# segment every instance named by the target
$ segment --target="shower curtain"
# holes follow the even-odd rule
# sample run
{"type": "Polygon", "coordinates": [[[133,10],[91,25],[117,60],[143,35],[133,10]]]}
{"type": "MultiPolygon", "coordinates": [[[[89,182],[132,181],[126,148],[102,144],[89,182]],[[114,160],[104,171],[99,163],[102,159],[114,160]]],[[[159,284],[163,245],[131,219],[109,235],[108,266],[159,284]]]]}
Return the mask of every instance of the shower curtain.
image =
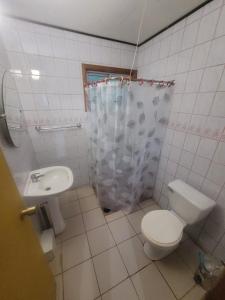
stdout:
{"type": "Polygon", "coordinates": [[[118,80],[109,80],[107,83],[103,82],[87,87],[86,90],[88,98],[88,113],[90,141],[90,176],[91,182],[95,188],[102,207],[110,209],[114,211],[125,208],[131,210],[140,201],[151,197],[158,167],[161,147],[167,124],[170,109],[171,87],[161,87],[147,83],[133,82],[125,82],[118,80]]]}

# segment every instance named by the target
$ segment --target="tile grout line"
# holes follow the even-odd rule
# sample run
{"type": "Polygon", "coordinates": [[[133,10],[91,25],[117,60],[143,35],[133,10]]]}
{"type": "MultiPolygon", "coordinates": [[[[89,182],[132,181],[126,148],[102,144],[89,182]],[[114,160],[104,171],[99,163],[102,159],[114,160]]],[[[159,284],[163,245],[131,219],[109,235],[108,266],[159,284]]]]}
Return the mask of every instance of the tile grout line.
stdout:
{"type": "MultiPolygon", "coordinates": [[[[213,40],[217,39],[216,38],[215,36],[217,27],[222,13],[222,9],[220,9],[218,17],[214,30],[210,44],[209,49],[206,60],[206,65],[202,68],[203,72],[201,78],[201,80],[199,86],[198,92],[200,92],[200,89],[205,71],[208,67],[207,64],[209,57],[210,52],[212,48],[213,40]]],[[[213,162],[213,158],[215,154],[218,147],[219,147],[219,141],[218,140],[216,148],[214,152],[213,156],[206,173],[204,177],[204,181],[206,179],[211,166],[213,162]]],[[[208,217],[203,223],[201,228],[197,236],[196,240],[199,240],[200,236],[204,230],[208,217]]],[[[211,104],[210,109],[207,116],[207,120],[209,118],[211,110],[212,110],[213,104],[215,100],[216,94],[217,91],[214,92],[213,100],[211,104]]],[[[222,77],[222,73],[221,76],[217,86],[219,86],[220,81],[222,77]]],[[[200,144],[200,141],[199,143],[196,151],[196,155],[200,144]]],[[[211,252],[211,253],[215,250],[216,246],[215,246],[211,252]]],[[[203,183],[202,181],[200,189],[202,188],[203,183]]],[[[220,192],[222,190],[222,186],[221,188],[220,192]]],[[[221,141],[221,136],[220,139],[221,141]]],[[[219,194],[217,197],[218,198],[219,194]]],[[[216,11],[215,9],[214,11],[216,11]]],[[[192,164],[193,166],[193,163],[192,164]]],[[[191,167],[192,169],[192,166],[191,167]]]]}
{"type": "MultiPolygon", "coordinates": [[[[96,271],[94,263],[92,256],[90,258],[92,265],[95,276],[96,281],[97,283],[99,294],[96,298],[96,299],[100,296],[101,298],[101,293],[100,286],[96,271]]],[[[85,234],[88,244],[90,255],[92,254],[91,251],[91,249],[88,237],[87,232],[84,221],[83,212],[82,215],[82,219],[84,224],[85,234]]]]}
{"type": "MultiPolygon", "coordinates": [[[[107,224],[109,231],[110,231],[113,238],[116,244],[116,247],[119,254],[122,262],[126,270],[128,277],[124,280],[127,280],[129,278],[133,287],[138,298],[140,300],[140,298],[136,289],[131,278],[130,278],[128,270],[125,264],[121,254],[118,247],[117,243],[114,237],[108,224],[107,224]]],[[[121,283],[120,281],[119,285],[121,283]]]]}
{"type": "MultiPolygon", "coordinates": [[[[144,269],[145,267],[146,269],[149,265],[154,264],[157,268],[157,269],[160,273],[162,277],[171,291],[172,291],[172,294],[176,297],[174,298],[178,299],[170,286],[170,285],[159,269],[156,263],[155,262],[150,260],[149,264],[148,264],[134,273],[130,275],[125,264],[119,249],[118,245],[126,241],[135,237],[139,238],[138,239],[141,243],[142,244],[139,237],[137,232],[136,235],[126,240],[125,240],[118,244],[116,243],[120,256],[123,262],[128,273],[128,278],[130,279],[138,297],[140,299],[136,289],[134,285],[131,277],[133,276],[144,269]]],[[[129,215],[129,214],[125,216],[132,227],[134,230],[134,228],[130,222],[127,216],[129,215]]],[[[140,211],[144,212],[142,208],[139,210],[136,211],[140,211]]],[[[149,207],[153,205],[150,205],[146,207],[149,207]]],[[[188,292],[193,288],[195,287],[192,287],[188,292]]],[[[143,248],[143,245],[142,246],[143,248]]],[[[186,267],[186,264],[185,265],[186,267]]]]}
{"type": "Polygon", "coordinates": [[[172,293],[174,297],[174,298],[178,300],[178,299],[175,294],[171,287],[170,287],[169,283],[166,279],[163,274],[160,270],[156,262],[157,261],[153,261],[154,264],[160,274],[164,280],[164,281],[169,288],[172,293]]]}
{"type": "MultiPolygon", "coordinates": [[[[90,244],[89,244],[90,252],[91,256],[83,261],[76,264],[70,267],[65,270],[64,271],[62,267],[62,272],[57,274],[58,275],[63,273],[69,270],[74,267],[78,266],[79,265],[83,262],[87,261],[109,250],[116,247],[121,244],[135,237],[139,238],[138,239],[141,243],[142,245],[142,242],[139,237],[139,234],[142,232],[137,233],[132,226],[132,228],[134,230],[135,234],[134,236],[127,238],[119,242],[116,242],[114,237],[109,226],[107,225],[122,218],[126,218],[126,216],[123,216],[119,218],[108,223],[103,224],[96,227],[90,230],[87,230],[82,233],[79,234],[71,237],[65,240],[62,240],[61,242],[62,244],[67,241],[83,235],[87,235],[86,236],[89,242],[88,236],[88,232],[94,231],[95,230],[101,227],[107,226],[110,232],[115,243],[115,245],[111,246],[111,247],[100,252],[94,255],[92,255],[90,244]]],[[[140,209],[134,212],[142,211],[142,209],[140,209]]],[[[62,247],[64,245],[61,245],[61,249],[62,247]]],[[[128,219],[129,224],[131,225],[128,219]]],[[[146,206],[148,207],[152,206],[150,205],[151,206],[146,206]]],[[[62,253],[62,250],[61,251],[62,253]]]]}
{"type": "MultiPolygon", "coordinates": [[[[93,259],[94,257],[106,252],[111,249],[116,248],[117,248],[118,251],[120,255],[122,261],[125,267],[128,274],[128,277],[127,277],[114,286],[107,290],[103,293],[102,294],[100,290],[100,294],[101,296],[113,289],[120,284],[128,279],[130,279],[134,288],[137,294],[137,291],[133,283],[132,278],[133,276],[149,266],[149,265],[153,264],[155,265],[162,276],[164,280],[167,284],[170,288],[170,286],[166,279],[159,269],[157,265],[154,261],[151,261],[146,265],[135,272],[131,274],[130,275],[127,269],[118,247],[119,244],[115,244],[114,246],[110,248],[105,250],[98,254],[94,256],[91,256],[87,259],[75,265],[74,265],[58,274],[55,277],[59,275],[62,275],[62,281],[63,279],[64,273],[88,261],[92,261],[93,266],[94,268],[93,259]]],[[[128,239],[120,243],[120,244],[126,241],[135,237],[139,237],[136,235],[135,236],[128,239]]],[[[185,295],[189,293],[191,289],[192,289],[196,286],[193,286],[190,290],[189,289],[185,295]]],[[[183,259],[179,256],[180,258],[183,262],[187,266],[183,259]]],[[[96,271],[95,273],[97,282],[98,283],[96,271]]],[[[64,288],[64,281],[63,283],[63,290],[64,288]]],[[[99,297],[98,295],[97,299],[99,297]]],[[[188,268],[190,271],[189,267],[188,268]]],[[[183,297],[182,295],[182,297],[181,300],[183,297]]],[[[90,252],[91,254],[91,251],[90,252]]],[[[138,297],[139,299],[139,296],[138,297]]]]}
{"type": "MultiPolygon", "coordinates": [[[[64,271],[63,272],[62,259],[62,246],[64,241],[60,241],[61,253],[61,268],[62,272],[57,275],[62,275],[63,293],[63,298],[64,296],[64,273],[69,270],[83,263],[88,261],[92,261],[93,269],[94,267],[95,276],[97,281],[98,287],[100,293],[100,297],[106,293],[113,289],[120,284],[128,279],[131,281],[132,285],[134,288],[137,295],[138,299],[140,299],[131,277],[138,273],[142,270],[146,268],[153,263],[155,265],[162,276],[164,280],[169,287],[173,294],[174,294],[169,284],[162,274],[158,268],[157,264],[152,261],[151,261],[145,266],[134,273],[130,275],[126,266],[123,259],[118,246],[123,243],[135,237],[137,237],[142,246],[143,246],[142,242],[139,237],[139,234],[142,232],[138,233],[137,233],[128,218],[129,214],[127,214],[123,216],[110,222],[107,222],[105,216],[104,217],[106,223],[99,226],[90,230],[86,230],[86,229],[85,225],[84,228],[85,232],[75,236],[76,237],[78,236],[85,235],[88,243],[90,253],[90,257],[82,262],[71,267],[64,271]],[[96,272],[95,267],[93,262],[93,258],[111,249],[116,248],[119,253],[120,257],[125,268],[128,276],[123,280],[103,293],[101,293],[101,292],[96,272]],[[106,226],[111,234],[112,237],[115,243],[115,245],[95,255],[92,255],[91,249],[88,237],[88,232],[95,230],[97,228],[102,227],[106,226]],[[113,235],[109,226],[109,224],[120,219],[125,218],[135,233],[135,235],[118,243],[116,241],[113,235]]],[[[144,208],[141,208],[141,207],[137,210],[133,212],[133,213],[142,211],[141,212],[145,213],[144,209],[152,206],[154,204],[151,204],[144,208]]],[[[83,218],[83,214],[85,214],[81,212],[82,221],[84,224],[83,218]]],[[[185,295],[189,293],[192,289],[192,288],[185,294],[185,295]]],[[[68,240],[75,237],[71,237],[72,238],[66,239],[68,240]]],[[[96,300],[99,296],[95,298],[96,300]]]]}
{"type": "MultiPolygon", "coordinates": [[[[221,13],[220,11],[219,17],[217,21],[217,23],[214,30],[213,37],[210,41],[210,47],[211,49],[212,43],[212,39],[213,40],[217,39],[215,38],[215,34],[216,30],[220,17],[221,13]]],[[[206,64],[204,68],[201,69],[205,70],[207,67],[207,62],[209,54],[209,53],[208,53],[206,61],[206,64]]],[[[200,84],[201,86],[202,79],[201,77],[201,81],[200,84]]],[[[203,77],[204,72],[204,70],[202,75],[203,77]]],[[[199,234],[200,236],[200,233],[201,233],[203,229],[201,231],[199,234]]],[[[202,15],[201,20],[203,17],[202,15]]],[[[161,190],[160,195],[162,192],[161,190]]],[[[215,94],[214,97],[215,99],[215,94]]],[[[208,169],[207,172],[208,174],[208,169]]],[[[214,249],[215,251],[215,246],[214,249]]],[[[209,50],[210,53],[210,49],[209,50]]],[[[221,78],[220,79],[221,81],[221,78]]],[[[190,175],[190,172],[189,173],[190,175]]],[[[206,176],[205,177],[206,179],[206,176]]],[[[202,187],[202,184],[201,185],[202,187]]]]}
{"type": "Polygon", "coordinates": [[[180,298],[177,300],[182,300],[183,299],[193,290],[194,290],[196,286],[201,286],[196,284],[191,288],[180,298]]]}
{"type": "MultiPolygon", "coordinates": [[[[103,295],[114,288],[114,287],[118,285],[122,282],[126,280],[127,280],[127,279],[129,275],[128,271],[127,270],[125,265],[124,264],[123,259],[122,262],[127,272],[127,276],[124,280],[120,282],[116,285],[112,287],[108,290],[106,290],[106,291],[102,293],[100,289],[100,288],[99,286],[100,296],[102,296],[103,295]]],[[[107,227],[109,231],[110,232],[113,239],[115,243],[115,245],[111,248],[104,251],[102,253],[107,251],[113,248],[116,248],[119,253],[119,250],[117,246],[117,244],[113,235],[107,222],[107,220],[105,225],[107,226],[107,227]]],[[[96,277],[97,279],[97,275],[96,273],[96,277]]],[[[105,216],[104,217],[105,219],[105,216]]],[[[120,253],[119,254],[120,256],[120,253]]],[[[94,266],[94,263],[93,264],[94,266]]]]}
{"type": "MultiPolygon", "coordinates": [[[[120,284],[129,278],[133,286],[138,299],[140,299],[136,289],[131,279],[131,275],[129,275],[129,273],[123,259],[119,250],[118,245],[126,241],[135,237],[137,237],[141,244],[142,244],[135,230],[134,229],[135,234],[135,235],[127,239],[122,241],[119,243],[117,243],[113,235],[109,226],[109,223],[111,223],[120,219],[124,217],[126,218],[128,222],[134,230],[133,226],[130,223],[127,217],[127,215],[123,215],[123,216],[110,222],[107,222],[107,221],[104,214],[103,213],[106,223],[103,225],[102,225],[87,231],[85,228],[85,233],[88,243],[91,256],[89,259],[85,260],[85,261],[92,260],[92,262],[96,278],[100,294],[100,297],[120,284]],[[101,293],[101,292],[96,271],[95,268],[93,260],[93,258],[113,248],[117,248],[117,250],[120,256],[122,262],[126,270],[128,276],[123,280],[116,285],[111,288],[103,293],[101,293]],[[87,232],[97,229],[96,228],[102,227],[106,225],[115,243],[115,245],[93,256],[91,252],[91,249],[89,241],[87,232]]],[[[132,276],[142,270],[143,268],[132,274],[132,276]]],[[[83,220],[83,214],[81,211],[82,218],[83,220]]],[[[140,209],[136,211],[140,211],[143,209],[140,209]]],[[[69,269],[76,267],[74,266],[69,269]]],[[[84,261],[83,262],[79,263],[82,264],[84,261]]],[[[78,200],[80,200],[79,197],[78,200]]],[[[145,265],[144,269],[146,267],[145,265]]],[[[65,272],[64,270],[63,273],[65,272]]]]}

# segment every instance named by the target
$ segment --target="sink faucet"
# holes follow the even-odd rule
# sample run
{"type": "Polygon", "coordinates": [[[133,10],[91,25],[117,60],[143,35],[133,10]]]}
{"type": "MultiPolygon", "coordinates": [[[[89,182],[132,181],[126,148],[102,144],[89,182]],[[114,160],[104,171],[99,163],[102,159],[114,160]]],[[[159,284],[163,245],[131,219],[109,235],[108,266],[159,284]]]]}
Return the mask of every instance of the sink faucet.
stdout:
{"type": "Polygon", "coordinates": [[[45,175],[43,174],[38,173],[35,173],[31,174],[31,181],[34,182],[38,182],[40,177],[43,177],[45,175]]]}

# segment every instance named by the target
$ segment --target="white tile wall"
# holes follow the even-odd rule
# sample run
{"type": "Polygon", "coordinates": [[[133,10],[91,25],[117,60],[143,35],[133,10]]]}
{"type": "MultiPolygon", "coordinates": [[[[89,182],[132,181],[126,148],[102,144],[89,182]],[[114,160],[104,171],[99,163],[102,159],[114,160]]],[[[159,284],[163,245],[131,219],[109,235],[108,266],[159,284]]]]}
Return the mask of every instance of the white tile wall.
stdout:
{"type": "Polygon", "coordinates": [[[178,178],[182,179],[197,188],[217,202],[217,207],[201,225],[198,224],[189,229],[189,233],[195,238],[202,247],[221,258],[225,258],[225,168],[225,37],[225,0],[215,0],[181,22],[139,48],[138,59],[138,67],[139,77],[170,79],[176,80],[172,102],[172,109],[166,137],[164,142],[154,193],[156,199],[162,207],[168,207],[168,202],[166,184],[171,180],[178,178]],[[159,56],[153,60],[148,57],[157,43],[159,56]]]}
{"type": "MultiPolygon", "coordinates": [[[[37,163],[33,147],[31,141],[27,132],[24,133],[22,137],[22,145],[18,148],[13,147],[8,144],[0,131],[0,147],[3,152],[7,162],[9,166],[15,181],[20,192],[22,195],[28,172],[33,169],[37,168],[37,163]]],[[[0,82],[2,82],[2,77],[5,70],[9,68],[9,63],[7,55],[4,46],[0,39],[0,82]]],[[[13,35],[13,37],[8,37],[7,42],[9,46],[15,49],[17,46],[15,42],[14,37],[16,40],[17,35],[13,35]]],[[[1,89],[2,85],[1,83],[0,88],[0,93],[2,93],[1,89]]]]}
{"type": "MultiPolygon", "coordinates": [[[[2,36],[7,52],[12,69],[17,69],[21,70],[23,74],[28,74],[17,80],[17,86],[21,95],[22,103],[29,131],[35,151],[37,160],[40,166],[46,166],[56,164],[63,164],[68,166],[73,170],[75,179],[75,186],[89,183],[87,154],[88,148],[86,129],[86,114],[84,111],[84,104],[82,78],[81,64],[86,63],[129,68],[133,60],[134,47],[119,43],[94,38],[73,33],[11,19],[5,17],[2,22],[2,36]],[[81,122],[84,129],[38,134],[34,129],[34,125],[48,125],[46,126],[72,124],[75,122],[81,122]],[[31,70],[40,70],[40,75],[39,80],[31,79],[31,70]]],[[[157,49],[155,51],[157,55],[157,49]]]]}

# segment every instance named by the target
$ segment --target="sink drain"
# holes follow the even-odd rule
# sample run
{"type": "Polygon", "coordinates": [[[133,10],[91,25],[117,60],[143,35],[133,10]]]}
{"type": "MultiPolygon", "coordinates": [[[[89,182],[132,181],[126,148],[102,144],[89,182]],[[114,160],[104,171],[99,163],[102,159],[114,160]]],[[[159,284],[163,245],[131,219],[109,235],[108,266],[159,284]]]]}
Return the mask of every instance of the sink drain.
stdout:
{"type": "Polygon", "coordinates": [[[46,187],[45,190],[47,191],[51,190],[51,187],[46,187]]]}

